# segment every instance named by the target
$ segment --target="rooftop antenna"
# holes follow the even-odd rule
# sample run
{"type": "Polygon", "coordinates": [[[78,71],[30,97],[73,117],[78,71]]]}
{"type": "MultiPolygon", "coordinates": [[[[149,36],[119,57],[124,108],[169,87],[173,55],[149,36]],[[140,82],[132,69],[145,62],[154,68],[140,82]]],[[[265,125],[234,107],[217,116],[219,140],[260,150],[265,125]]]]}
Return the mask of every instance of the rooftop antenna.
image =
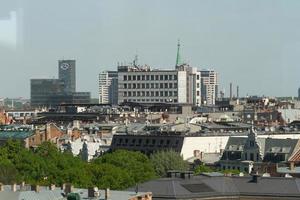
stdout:
{"type": "Polygon", "coordinates": [[[180,65],[181,63],[180,48],[180,41],[178,38],[177,50],[176,63],[176,67],[180,65]]]}

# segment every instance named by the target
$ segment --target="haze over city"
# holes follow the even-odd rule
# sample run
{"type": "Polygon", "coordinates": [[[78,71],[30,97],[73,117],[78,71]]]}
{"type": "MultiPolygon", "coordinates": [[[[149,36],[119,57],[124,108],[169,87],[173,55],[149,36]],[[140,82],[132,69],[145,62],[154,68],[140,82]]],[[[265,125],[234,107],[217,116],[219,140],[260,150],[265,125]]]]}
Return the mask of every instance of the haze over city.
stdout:
{"type": "Polygon", "coordinates": [[[99,72],[105,70],[116,70],[118,61],[131,63],[136,53],[139,57],[139,64],[147,64],[154,68],[173,69],[175,65],[177,40],[181,39],[181,53],[184,60],[192,66],[203,69],[212,68],[219,72],[220,90],[224,88],[228,97],[230,82],[240,86],[240,95],[296,96],[299,85],[298,75],[300,71],[298,64],[298,56],[300,52],[300,36],[299,15],[300,1],[223,1],[176,1],[172,0],[160,1],[144,1],[136,0],[114,1],[60,1],[56,0],[45,2],[35,0],[25,1],[14,1],[1,2],[0,15],[0,66],[2,77],[2,82],[6,85],[1,87],[2,97],[21,97],[30,98],[30,79],[41,77],[52,78],[57,76],[57,59],[76,59],[77,71],[77,89],[84,91],[92,91],[92,97],[97,97],[98,79],[99,72]]]}

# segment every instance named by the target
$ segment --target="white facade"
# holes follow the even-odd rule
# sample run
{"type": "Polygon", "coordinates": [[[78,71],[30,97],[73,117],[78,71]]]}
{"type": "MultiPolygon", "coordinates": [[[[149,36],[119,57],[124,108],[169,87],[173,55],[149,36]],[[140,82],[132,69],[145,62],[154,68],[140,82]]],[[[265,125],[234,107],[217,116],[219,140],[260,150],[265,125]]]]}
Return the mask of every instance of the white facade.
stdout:
{"type": "Polygon", "coordinates": [[[202,86],[201,90],[202,102],[207,105],[214,105],[217,97],[218,89],[218,75],[216,71],[212,70],[201,70],[201,84],[202,86]]]}
{"type": "Polygon", "coordinates": [[[99,75],[99,103],[102,104],[109,103],[109,87],[111,83],[111,79],[108,76],[108,72],[101,72],[99,75]]]}
{"type": "Polygon", "coordinates": [[[180,68],[172,70],[150,70],[150,68],[142,68],[136,67],[120,66],[118,72],[118,103],[126,102],[149,103],[181,103],[196,104],[200,105],[201,93],[200,79],[196,81],[197,74],[200,75],[200,72],[197,72],[197,69],[188,66],[184,66],[180,68]]]}

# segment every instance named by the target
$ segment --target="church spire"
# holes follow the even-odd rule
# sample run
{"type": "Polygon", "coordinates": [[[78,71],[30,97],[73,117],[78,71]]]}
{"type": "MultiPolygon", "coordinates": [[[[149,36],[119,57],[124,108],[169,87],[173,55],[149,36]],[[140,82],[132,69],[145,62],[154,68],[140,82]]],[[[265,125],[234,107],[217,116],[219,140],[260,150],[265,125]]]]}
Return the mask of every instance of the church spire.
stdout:
{"type": "Polygon", "coordinates": [[[183,63],[181,63],[180,48],[180,41],[178,38],[177,50],[176,65],[176,67],[181,65],[183,63]]]}

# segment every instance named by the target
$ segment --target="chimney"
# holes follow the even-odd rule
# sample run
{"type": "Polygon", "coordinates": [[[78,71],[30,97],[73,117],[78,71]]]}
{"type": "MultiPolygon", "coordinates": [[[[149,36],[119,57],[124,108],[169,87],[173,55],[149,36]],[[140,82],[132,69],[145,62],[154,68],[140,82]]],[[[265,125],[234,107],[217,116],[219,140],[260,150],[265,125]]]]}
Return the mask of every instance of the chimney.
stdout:
{"type": "Polygon", "coordinates": [[[230,83],[230,98],[231,100],[233,95],[232,90],[232,83],[230,83]]]}
{"type": "Polygon", "coordinates": [[[16,185],[17,187],[16,183],[15,183],[11,185],[11,190],[14,192],[16,192],[17,188],[16,185]]]}
{"type": "Polygon", "coordinates": [[[66,195],[72,192],[73,188],[73,186],[69,183],[65,185],[65,187],[64,191],[66,195]]]}
{"type": "Polygon", "coordinates": [[[55,190],[56,187],[55,184],[51,184],[49,187],[49,188],[51,191],[55,190]]]}
{"type": "Polygon", "coordinates": [[[110,197],[110,190],[111,189],[107,188],[105,190],[105,200],[108,200],[110,197]]]}
{"type": "Polygon", "coordinates": [[[295,166],[294,162],[290,162],[290,170],[293,171],[295,170],[295,166]]]}
{"type": "Polygon", "coordinates": [[[40,192],[40,188],[39,185],[31,185],[31,191],[40,192]]]}
{"type": "Polygon", "coordinates": [[[20,190],[24,191],[25,189],[25,182],[23,182],[25,181],[21,182],[20,186],[20,190]]]}
{"type": "Polygon", "coordinates": [[[0,192],[4,191],[4,187],[2,183],[0,183],[0,192]]]}
{"type": "Polygon", "coordinates": [[[239,86],[237,86],[237,94],[236,95],[238,100],[239,98],[239,86]]]}
{"type": "Polygon", "coordinates": [[[89,187],[88,190],[88,198],[92,198],[97,197],[98,192],[100,197],[100,195],[99,191],[97,187],[89,187]]]}
{"type": "Polygon", "coordinates": [[[251,182],[254,183],[258,183],[258,180],[260,176],[257,174],[253,174],[252,177],[251,182]]]}

